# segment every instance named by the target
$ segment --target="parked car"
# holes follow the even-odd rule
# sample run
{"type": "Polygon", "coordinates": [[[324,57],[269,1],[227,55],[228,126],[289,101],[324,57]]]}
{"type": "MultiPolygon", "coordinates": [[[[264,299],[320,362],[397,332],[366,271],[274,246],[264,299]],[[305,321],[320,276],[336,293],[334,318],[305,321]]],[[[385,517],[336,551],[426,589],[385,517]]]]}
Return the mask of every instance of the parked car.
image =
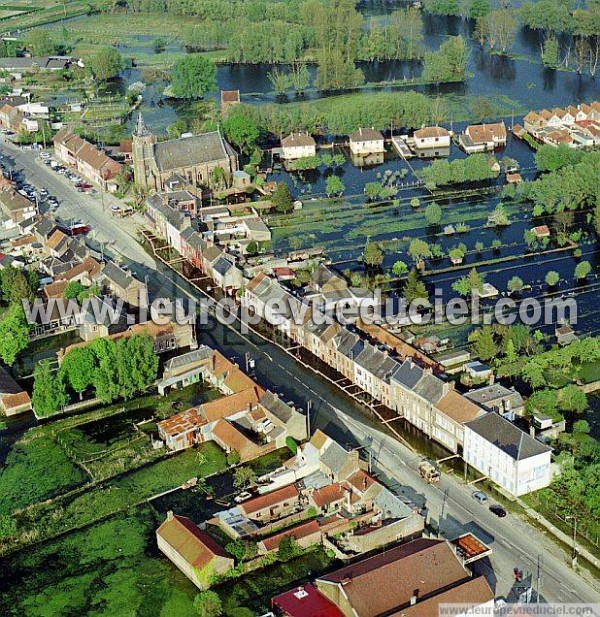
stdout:
{"type": "Polygon", "coordinates": [[[252,494],[246,491],[244,491],[234,498],[235,503],[241,503],[251,498],[252,494]]]}
{"type": "Polygon", "coordinates": [[[489,506],[489,509],[492,513],[501,518],[506,517],[507,513],[507,512],[503,507],[498,504],[494,504],[489,506]]]}
{"type": "Polygon", "coordinates": [[[483,503],[487,501],[487,497],[486,494],[480,491],[476,491],[472,493],[472,497],[477,501],[480,503],[483,503]]]}
{"type": "Polygon", "coordinates": [[[46,160],[51,158],[51,154],[49,152],[45,152],[45,151],[40,153],[40,157],[43,159],[47,159],[46,160]]]}

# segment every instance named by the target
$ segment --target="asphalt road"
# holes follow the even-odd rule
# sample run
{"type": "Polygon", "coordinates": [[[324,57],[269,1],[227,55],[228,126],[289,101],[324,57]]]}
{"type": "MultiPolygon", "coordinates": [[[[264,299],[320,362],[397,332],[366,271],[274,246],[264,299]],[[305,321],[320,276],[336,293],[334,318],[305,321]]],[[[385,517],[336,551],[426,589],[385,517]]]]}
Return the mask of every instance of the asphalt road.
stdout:
{"type": "MultiPolygon", "coordinates": [[[[514,601],[522,589],[514,586],[513,568],[518,567],[535,589],[539,558],[541,562],[540,595],[542,600],[557,602],[598,602],[597,583],[585,572],[577,573],[570,568],[570,556],[550,539],[518,516],[511,513],[504,519],[499,519],[471,497],[472,488],[464,485],[459,479],[445,474],[439,485],[428,485],[419,477],[417,469],[420,457],[379,429],[364,408],[327,381],[290,357],[283,349],[255,334],[241,335],[236,326],[225,326],[210,316],[208,322],[199,334],[202,340],[243,365],[244,355],[249,352],[256,362],[255,373],[258,381],[306,409],[309,400],[312,404],[311,425],[324,429],[343,444],[364,446],[372,454],[374,467],[396,492],[418,506],[425,505],[429,525],[450,539],[468,531],[474,532],[494,549],[491,558],[478,563],[476,568],[487,577],[497,597],[503,597],[514,601]]],[[[110,213],[103,211],[100,199],[77,192],[68,181],[40,162],[34,151],[2,146],[14,156],[16,168],[22,168],[29,182],[39,187],[45,187],[62,202],[58,214],[63,218],[78,218],[95,229],[97,240],[105,242],[124,257],[134,272],[148,280],[151,296],[200,298],[200,293],[184,279],[150,258],[138,243],[134,221],[113,218],[110,213]]]]}

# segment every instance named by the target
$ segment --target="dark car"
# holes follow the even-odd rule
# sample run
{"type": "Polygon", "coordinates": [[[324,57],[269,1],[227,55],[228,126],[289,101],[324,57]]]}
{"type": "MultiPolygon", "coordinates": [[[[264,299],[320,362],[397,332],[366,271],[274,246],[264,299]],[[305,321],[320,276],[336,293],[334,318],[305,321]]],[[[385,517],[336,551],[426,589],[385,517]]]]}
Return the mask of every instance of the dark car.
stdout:
{"type": "Polygon", "coordinates": [[[492,513],[501,518],[506,517],[507,513],[505,509],[501,506],[496,504],[489,506],[489,509],[492,513]]]}

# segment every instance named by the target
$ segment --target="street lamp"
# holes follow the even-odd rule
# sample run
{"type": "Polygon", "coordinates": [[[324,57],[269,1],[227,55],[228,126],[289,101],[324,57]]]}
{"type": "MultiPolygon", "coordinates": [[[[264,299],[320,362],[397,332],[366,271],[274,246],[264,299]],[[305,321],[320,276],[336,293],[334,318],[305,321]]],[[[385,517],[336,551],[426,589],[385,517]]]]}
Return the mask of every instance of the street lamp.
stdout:
{"type": "Polygon", "coordinates": [[[566,520],[573,519],[573,543],[572,564],[572,568],[575,569],[577,564],[578,553],[577,546],[577,519],[576,515],[566,515],[566,520]]]}

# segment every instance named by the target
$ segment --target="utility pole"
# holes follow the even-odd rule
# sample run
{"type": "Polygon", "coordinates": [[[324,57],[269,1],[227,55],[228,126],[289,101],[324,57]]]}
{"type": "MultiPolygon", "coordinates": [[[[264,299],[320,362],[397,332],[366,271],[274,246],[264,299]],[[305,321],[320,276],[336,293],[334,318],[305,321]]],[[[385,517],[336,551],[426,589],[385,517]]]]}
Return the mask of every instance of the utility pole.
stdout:
{"type": "Polygon", "coordinates": [[[536,589],[536,603],[539,604],[540,600],[541,573],[542,569],[542,555],[538,553],[537,566],[536,589]]]}
{"type": "Polygon", "coordinates": [[[312,401],[309,399],[307,402],[307,412],[306,416],[307,420],[307,438],[310,439],[311,435],[311,421],[310,417],[312,404],[312,401]]]}
{"type": "Polygon", "coordinates": [[[446,501],[448,493],[448,489],[446,489],[443,494],[442,507],[441,505],[440,516],[438,523],[438,537],[441,537],[441,530],[442,522],[444,514],[446,501]]]}

